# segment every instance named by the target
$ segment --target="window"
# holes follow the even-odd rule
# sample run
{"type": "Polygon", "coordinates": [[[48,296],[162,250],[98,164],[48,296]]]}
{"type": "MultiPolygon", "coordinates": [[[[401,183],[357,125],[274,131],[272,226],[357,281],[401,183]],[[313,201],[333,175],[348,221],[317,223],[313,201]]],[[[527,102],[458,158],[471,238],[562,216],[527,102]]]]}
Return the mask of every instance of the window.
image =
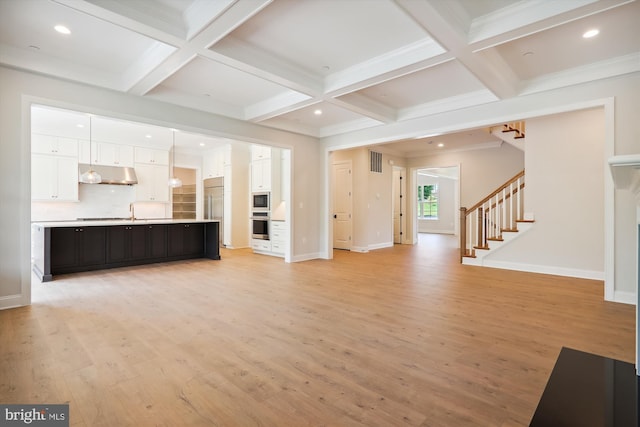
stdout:
{"type": "Polygon", "coordinates": [[[418,210],[417,214],[419,219],[438,219],[438,185],[436,184],[430,185],[418,186],[418,210]]]}

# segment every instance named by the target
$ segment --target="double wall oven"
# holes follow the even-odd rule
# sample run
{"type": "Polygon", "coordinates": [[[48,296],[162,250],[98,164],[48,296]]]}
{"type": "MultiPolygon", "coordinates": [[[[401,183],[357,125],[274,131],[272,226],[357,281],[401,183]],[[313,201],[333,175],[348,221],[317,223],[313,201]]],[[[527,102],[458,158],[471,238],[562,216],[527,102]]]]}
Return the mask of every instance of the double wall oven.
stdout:
{"type": "Polygon", "coordinates": [[[270,192],[254,192],[252,195],[252,214],[251,218],[252,228],[252,238],[255,239],[269,240],[270,206],[270,192]]]}

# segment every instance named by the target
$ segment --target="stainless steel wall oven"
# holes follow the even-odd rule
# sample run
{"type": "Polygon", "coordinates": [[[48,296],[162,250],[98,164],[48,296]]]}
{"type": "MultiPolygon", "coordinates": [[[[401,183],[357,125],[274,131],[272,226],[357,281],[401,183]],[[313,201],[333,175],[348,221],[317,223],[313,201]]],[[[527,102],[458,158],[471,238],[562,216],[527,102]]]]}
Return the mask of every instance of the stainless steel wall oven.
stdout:
{"type": "Polygon", "coordinates": [[[259,212],[254,211],[251,218],[252,228],[252,238],[256,239],[269,240],[269,224],[270,220],[268,212],[259,212]]]}

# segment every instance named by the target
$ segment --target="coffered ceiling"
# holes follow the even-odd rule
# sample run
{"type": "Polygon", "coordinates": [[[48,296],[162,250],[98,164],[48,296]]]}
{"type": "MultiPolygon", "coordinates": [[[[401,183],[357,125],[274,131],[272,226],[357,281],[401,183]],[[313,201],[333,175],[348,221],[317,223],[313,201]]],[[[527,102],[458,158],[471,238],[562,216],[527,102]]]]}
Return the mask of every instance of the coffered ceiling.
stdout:
{"type": "MultiPolygon", "coordinates": [[[[0,64],[150,98],[228,117],[321,138],[501,100],[587,81],[640,71],[640,1],[616,0],[165,0],[0,0],[0,64]],[[585,40],[583,32],[598,28],[599,35],[585,40]],[[53,29],[57,24],[66,26],[71,34],[60,34],[53,29]]],[[[466,132],[479,134],[476,143],[492,140],[486,132],[466,132]]]]}

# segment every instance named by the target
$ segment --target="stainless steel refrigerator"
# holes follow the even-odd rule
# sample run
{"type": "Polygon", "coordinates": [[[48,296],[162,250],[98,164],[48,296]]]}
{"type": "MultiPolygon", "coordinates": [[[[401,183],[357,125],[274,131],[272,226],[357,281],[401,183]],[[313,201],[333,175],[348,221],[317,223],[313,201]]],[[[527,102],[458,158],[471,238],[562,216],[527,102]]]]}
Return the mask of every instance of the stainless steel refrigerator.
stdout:
{"type": "Polygon", "coordinates": [[[204,219],[213,219],[219,221],[220,239],[220,246],[224,247],[224,225],[223,221],[224,215],[224,182],[223,177],[204,179],[204,219]]]}

